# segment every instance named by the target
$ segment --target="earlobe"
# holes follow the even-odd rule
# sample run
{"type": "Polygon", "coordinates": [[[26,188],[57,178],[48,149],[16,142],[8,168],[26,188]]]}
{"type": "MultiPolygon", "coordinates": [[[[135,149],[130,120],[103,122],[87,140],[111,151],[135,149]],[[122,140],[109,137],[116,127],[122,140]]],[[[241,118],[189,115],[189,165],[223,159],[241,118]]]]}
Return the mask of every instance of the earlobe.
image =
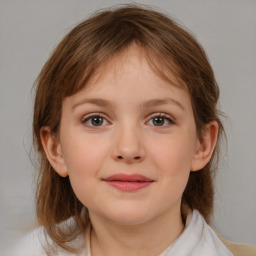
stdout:
{"type": "Polygon", "coordinates": [[[210,160],[215,148],[217,142],[218,134],[218,123],[215,121],[210,121],[206,126],[202,134],[202,136],[200,140],[198,138],[198,142],[196,148],[196,149],[193,160],[192,159],[191,171],[197,171],[202,169],[210,160]]]}
{"type": "Polygon", "coordinates": [[[42,127],[40,131],[40,136],[43,147],[48,160],[54,169],[60,176],[64,177],[68,176],[67,168],[65,162],[62,152],[61,144],[60,143],[56,137],[51,131],[49,127],[42,127]]]}

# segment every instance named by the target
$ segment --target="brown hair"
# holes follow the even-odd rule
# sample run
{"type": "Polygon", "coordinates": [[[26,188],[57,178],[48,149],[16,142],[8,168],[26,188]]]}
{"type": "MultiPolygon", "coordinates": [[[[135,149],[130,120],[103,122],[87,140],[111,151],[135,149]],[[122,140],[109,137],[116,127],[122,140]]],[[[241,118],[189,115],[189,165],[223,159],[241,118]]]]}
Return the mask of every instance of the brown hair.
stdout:
{"type": "MultiPolygon", "coordinates": [[[[40,157],[40,166],[37,191],[37,215],[39,223],[44,226],[49,236],[55,243],[69,251],[75,250],[67,244],[74,239],[79,232],[83,232],[89,223],[87,208],[85,214],[81,214],[84,207],[73,192],[68,177],[60,177],[53,169],[45,155],[40,138],[40,129],[44,126],[49,126],[52,131],[57,134],[60,124],[63,99],[77,92],[84,87],[102,64],[134,43],[146,51],[148,60],[154,71],[163,78],[169,80],[168,71],[174,72],[179,82],[178,86],[183,86],[190,94],[197,131],[199,137],[206,124],[214,120],[218,121],[219,129],[219,136],[223,133],[223,127],[216,106],[219,95],[219,89],[214,77],[213,71],[202,48],[194,38],[184,29],[175,22],[165,15],[148,8],[128,5],[123,7],[100,11],[74,28],[60,43],[44,66],[36,81],[37,87],[34,108],[34,118],[33,122],[34,142],[40,157]],[[57,224],[73,216],[77,226],[77,231],[65,231],[57,224]]],[[[212,175],[215,169],[213,165],[213,157],[218,154],[218,142],[211,160],[201,171],[191,172],[188,183],[182,197],[182,205],[187,205],[192,209],[197,209],[208,222],[213,209],[213,203],[214,193],[212,175]]]]}

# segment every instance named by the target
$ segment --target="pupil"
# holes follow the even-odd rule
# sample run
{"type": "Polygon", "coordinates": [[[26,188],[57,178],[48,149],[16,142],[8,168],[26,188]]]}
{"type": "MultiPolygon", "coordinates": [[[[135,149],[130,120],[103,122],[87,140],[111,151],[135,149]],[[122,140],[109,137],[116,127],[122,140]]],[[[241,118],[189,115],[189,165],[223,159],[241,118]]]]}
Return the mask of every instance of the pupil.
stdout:
{"type": "Polygon", "coordinates": [[[153,120],[154,125],[159,126],[163,125],[164,121],[165,120],[161,117],[155,117],[153,120]]]}
{"type": "Polygon", "coordinates": [[[103,118],[101,117],[93,117],[92,119],[92,123],[94,126],[98,126],[102,125],[103,121],[103,118]]]}

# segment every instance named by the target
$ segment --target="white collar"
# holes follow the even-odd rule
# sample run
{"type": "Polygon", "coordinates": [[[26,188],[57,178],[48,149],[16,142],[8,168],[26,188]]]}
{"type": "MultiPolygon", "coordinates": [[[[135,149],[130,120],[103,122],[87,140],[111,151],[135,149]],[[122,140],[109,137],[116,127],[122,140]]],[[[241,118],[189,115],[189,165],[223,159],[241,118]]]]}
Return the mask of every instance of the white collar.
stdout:
{"type": "MultiPolygon", "coordinates": [[[[213,256],[232,256],[232,254],[225,246],[221,241],[213,230],[206,222],[199,212],[197,210],[193,210],[193,212],[190,212],[187,217],[186,222],[185,228],[181,235],[163,252],[159,256],[213,256]]],[[[91,256],[90,243],[90,238],[91,228],[88,228],[86,234],[86,239],[85,248],[86,246],[85,255],[87,256],[91,256]]]]}
{"type": "Polygon", "coordinates": [[[182,233],[164,252],[159,255],[162,256],[205,256],[203,255],[212,256],[232,256],[232,254],[225,246],[218,237],[214,230],[209,226],[201,215],[197,210],[193,210],[193,212],[190,212],[187,217],[185,229],[182,233]]]}

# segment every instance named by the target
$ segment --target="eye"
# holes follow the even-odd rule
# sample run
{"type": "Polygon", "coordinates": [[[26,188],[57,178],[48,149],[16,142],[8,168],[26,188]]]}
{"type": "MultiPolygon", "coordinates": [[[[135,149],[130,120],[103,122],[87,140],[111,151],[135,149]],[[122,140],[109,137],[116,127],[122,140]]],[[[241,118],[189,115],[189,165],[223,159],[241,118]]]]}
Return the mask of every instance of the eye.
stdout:
{"type": "Polygon", "coordinates": [[[92,114],[88,116],[86,116],[84,117],[81,122],[86,125],[92,127],[98,127],[108,124],[106,123],[110,123],[100,114],[92,114]]]}
{"type": "Polygon", "coordinates": [[[170,116],[163,113],[161,113],[159,114],[154,116],[148,121],[150,124],[151,125],[160,127],[167,126],[173,124],[174,124],[174,122],[172,118],[170,116]]]}

